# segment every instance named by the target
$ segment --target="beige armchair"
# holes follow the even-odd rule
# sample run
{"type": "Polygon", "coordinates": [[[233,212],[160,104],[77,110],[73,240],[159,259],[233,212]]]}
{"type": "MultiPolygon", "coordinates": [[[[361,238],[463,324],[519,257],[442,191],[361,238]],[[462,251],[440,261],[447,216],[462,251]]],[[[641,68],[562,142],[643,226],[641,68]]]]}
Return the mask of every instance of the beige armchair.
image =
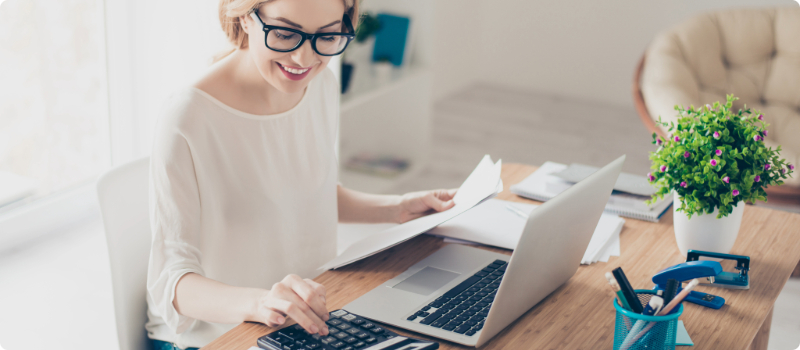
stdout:
{"type": "MultiPolygon", "coordinates": [[[[766,142],[770,146],[782,145],[781,155],[794,165],[800,164],[800,7],[784,7],[764,9],[739,9],[703,14],[690,19],[657,35],[640,61],[634,78],[633,91],[635,105],[645,125],[653,132],[665,134],[654,122],[660,115],[665,122],[676,120],[675,105],[696,106],[726,100],[726,94],[733,94],[741,99],[734,105],[740,109],[745,105],[762,111],[767,122],[771,124],[766,142]]],[[[794,177],[788,180],[784,186],[772,187],[767,190],[770,202],[800,204],[800,173],[795,172],[794,177]]],[[[795,272],[800,274],[800,264],[795,272]]]]}

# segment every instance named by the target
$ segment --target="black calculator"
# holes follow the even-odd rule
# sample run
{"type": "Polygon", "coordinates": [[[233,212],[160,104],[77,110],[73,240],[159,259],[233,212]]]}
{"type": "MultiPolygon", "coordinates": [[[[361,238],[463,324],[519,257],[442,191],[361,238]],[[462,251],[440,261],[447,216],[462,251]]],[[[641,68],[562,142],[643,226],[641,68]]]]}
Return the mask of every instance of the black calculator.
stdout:
{"type": "Polygon", "coordinates": [[[330,317],[327,323],[330,332],[326,337],[318,334],[311,334],[306,331],[298,324],[281,329],[260,337],[257,341],[258,346],[263,349],[274,350],[390,350],[394,349],[413,350],[424,350],[439,349],[439,343],[405,337],[383,328],[364,318],[340,309],[330,312],[330,317]]]}

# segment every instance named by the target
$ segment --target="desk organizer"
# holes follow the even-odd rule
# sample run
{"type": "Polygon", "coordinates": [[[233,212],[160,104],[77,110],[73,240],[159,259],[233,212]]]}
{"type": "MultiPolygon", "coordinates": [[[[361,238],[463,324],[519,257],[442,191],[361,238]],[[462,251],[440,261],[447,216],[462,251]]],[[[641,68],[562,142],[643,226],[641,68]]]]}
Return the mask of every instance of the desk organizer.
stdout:
{"type": "MultiPolygon", "coordinates": [[[[683,311],[682,303],[678,308],[668,315],[664,316],[648,316],[635,313],[625,309],[619,305],[615,298],[613,303],[616,310],[616,316],[614,338],[614,350],[668,350],[674,350],[676,341],[678,323],[678,319],[683,311]],[[632,336],[626,341],[626,339],[634,328],[641,330],[650,329],[640,337],[632,336]],[[639,324],[637,328],[637,321],[639,324]]],[[[648,304],[651,297],[656,294],[654,290],[635,290],[640,301],[643,307],[648,304]]]]}

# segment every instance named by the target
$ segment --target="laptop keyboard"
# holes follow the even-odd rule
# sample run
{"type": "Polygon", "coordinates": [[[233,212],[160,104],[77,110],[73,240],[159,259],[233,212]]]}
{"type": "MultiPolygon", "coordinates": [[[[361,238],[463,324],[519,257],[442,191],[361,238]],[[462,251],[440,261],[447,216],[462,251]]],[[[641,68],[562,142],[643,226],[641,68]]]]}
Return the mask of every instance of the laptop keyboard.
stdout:
{"type": "Polygon", "coordinates": [[[407,320],[453,332],[470,336],[482,329],[503,276],[507,267],[507,262],[500,260],[496,260],[483,269],[451,289],[435,300],[407,318],[407,320]]]}
{"type": "Polygon", "coordinates": [[[365,350],[380,349],[384,350],[397,349],[415,349],[426,350],[438,348],[438,343],[400,336],[393,332],[374,324],[368,320],[344,310],[337,310],[329,313],[330,319],[326,322],[330,332],[326,337],[318,334],[310,334],[299,325],[290,326],[260,337],[257,342],[260,348],[271,350],[365,350]]]}

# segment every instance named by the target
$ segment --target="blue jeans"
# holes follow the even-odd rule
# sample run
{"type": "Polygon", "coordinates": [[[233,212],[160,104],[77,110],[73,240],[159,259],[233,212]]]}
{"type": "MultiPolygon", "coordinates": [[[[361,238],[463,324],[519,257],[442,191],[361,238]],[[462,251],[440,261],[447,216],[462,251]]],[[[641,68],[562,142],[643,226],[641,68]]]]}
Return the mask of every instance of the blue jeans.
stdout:
{"type": "Polygon", "coordinates": [[[184,349],[180,348],[172,343],[159,340],[151,339],[152,344],[154,350],[198,350],[198,348],[188,348],[184,349]]]}

